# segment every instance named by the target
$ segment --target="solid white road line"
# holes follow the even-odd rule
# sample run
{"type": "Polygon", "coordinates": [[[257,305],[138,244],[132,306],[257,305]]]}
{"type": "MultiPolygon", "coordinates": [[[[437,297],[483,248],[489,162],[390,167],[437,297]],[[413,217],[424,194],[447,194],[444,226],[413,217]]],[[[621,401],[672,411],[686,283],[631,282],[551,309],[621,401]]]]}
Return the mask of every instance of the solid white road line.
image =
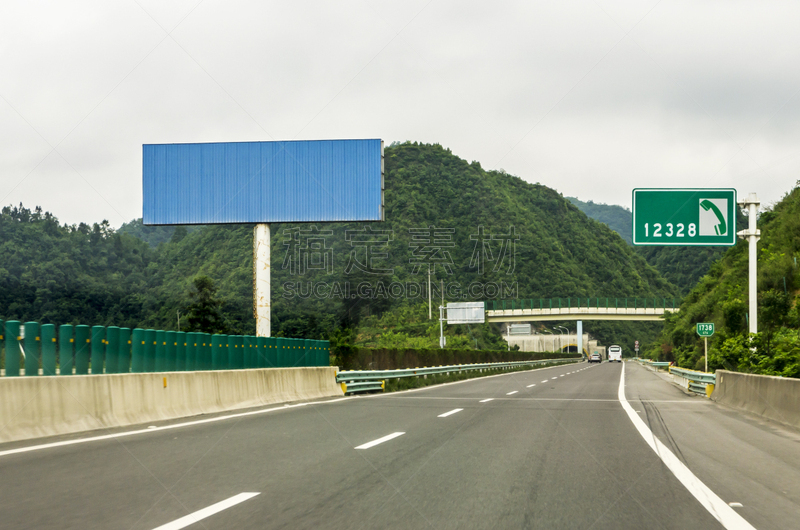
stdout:
{"type": "Polygon", "coordinates": [[[530,384],[532,385],[527,385],[526,389],[527,388],[530,388],[536,385],[534,384],[530,384]]]}
{"type": "Polygon", "coordinates": [[[441,414],[436,417],[443,418],[444,418],[464,410],[465,409],[459,408],[457,408],[442,414],[441,414]]]}
{"type": "Polygon", "coordinates": [[[201,520],[247,500],[260,494],[259,492],[244,492],[217,503],[176,520],[156,528],[153,530],[180,530],[201,520]]]}
{"type": "Polygon", "coordinates": [[[484,403],[494,400],[494,398],[486,398],[488,399],[484,399],[479,401],[480,403],[484,403]]]}
{"type": "Polygon", "coordinates": [[[405,434],[405,432],[396,432],[373,441],[363,444],[359,446],[355,447],[355,449],[367,449],[388,441],[405,434]]]}
{"type": "Polygon", "coordinates": [[[623,408],[638,431],[647,443],[676,477],[701,504],[713,516],[727,529],[756,530],[752,526],[692,473],[652,432],[644,422],[636,413],[625,398],[624,384],[625,380],[625,366],[623,362],[618,394],[618,398],[623,408]]]}
{"type": "Polygon", "coordinates": [[[517,393],[519,391],[512,391],[506,394],[507,395],[512,395],[517,393]]]}

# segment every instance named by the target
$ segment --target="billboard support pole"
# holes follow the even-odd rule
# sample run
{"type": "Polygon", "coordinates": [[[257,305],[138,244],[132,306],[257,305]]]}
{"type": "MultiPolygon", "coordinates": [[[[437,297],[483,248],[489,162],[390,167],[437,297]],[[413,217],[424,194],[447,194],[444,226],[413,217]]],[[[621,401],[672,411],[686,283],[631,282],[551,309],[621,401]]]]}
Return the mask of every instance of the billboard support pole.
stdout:
{"type": "Polygon", "coordinates": [[[269,224],[259,223],[254,226],[253,261],[254,272],[253,279],[254,301],[254,314],[256,321],[256,336],[261,337],[267,337],[271,336],[270,307],[270,231],[269,224]]]}
{"type": "Polygon", "coordinates": [[[740,231],[737,235],[742,239],[747,239],[749,247],[749,333],[757,333],[757,243],[760,238],[760,231],[756,228],[757,216],[757,211],[760,204],[756,193],[750,193],[747,198],[738,203],[739,207],[748,209],[748,229],[740,231]]]}
{"type": "Polygon", "coordinates": [[[444,312],[444,308],[445,307],[441,306],[439,307],[440,311],[440,319],[439,317],[440,325],[440,341],[439,339],[440,348],[443,349],[445,345],[445,339],[443,333],[444,312]]]}

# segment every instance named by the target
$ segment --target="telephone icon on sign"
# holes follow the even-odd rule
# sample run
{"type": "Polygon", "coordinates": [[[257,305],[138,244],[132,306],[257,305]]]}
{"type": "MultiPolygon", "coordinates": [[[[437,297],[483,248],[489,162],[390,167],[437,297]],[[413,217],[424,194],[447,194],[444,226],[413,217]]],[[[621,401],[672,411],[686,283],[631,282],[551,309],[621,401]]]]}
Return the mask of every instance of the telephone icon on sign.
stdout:
{"type": "Polygon", "coordinates": [[[714,235],[725,235],[727,232],[726,216],[722,212],[719,207],[710,200],[707,199],[700,202],[700,207],[707,212],[710,211],[716,216],[717,223],[714,227],[714,235]]]}

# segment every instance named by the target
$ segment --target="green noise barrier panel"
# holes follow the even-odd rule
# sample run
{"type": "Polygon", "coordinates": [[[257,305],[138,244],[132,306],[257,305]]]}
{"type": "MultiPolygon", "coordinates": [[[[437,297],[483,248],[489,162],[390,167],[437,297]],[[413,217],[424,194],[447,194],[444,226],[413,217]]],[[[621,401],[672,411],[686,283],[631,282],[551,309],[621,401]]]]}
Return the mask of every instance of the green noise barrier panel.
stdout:
{"type": "Polygon", "coordinates": [[[203,352],[203,363],[202,370],[212,370],[213,360],[212,358],[213,354],[212,334],[208,333],[203,333],[204,341],[203,352]]]}
{"type": "Polygon", "coordinates": [[[150,329],[146,329],[145,332],[144,367],[144,372],[155,372],[155,367],[156,351],[157,339],[156,330],[150,329]]]}
{"type": "Polygon", "coordinates": [[[278,341],[278,350],[277,367],[284,367],[289,366],[289,356],[288,339],[281,337],[277,339],[278,341]]]}
{"type": "Polygon", "coordinates": [[[25,376],[39,376],[39,364],[41,355],[40,346],[41,343],[39,325],[37,322],[26,322],[24,325],[24,337],[23,342],[24,346],[25,368],[25,376]]]}
{"type": "Polygon", "coordinates": [[[244,367],[248,369],[256,368],[256,357],[257,341],[255,341],[256,337],[248,335],[244,336],[244,348],[245,360],[244,367]]]}
{"type": "Polygon", "coordinates": [[[46,376],[52,376],[56,375],[56,332],[55,325],[51,324],[43,324],[40,331],[41,337],[41,347],[42,369],[42,374],[46,376]]]}
{"type": "Polygon", "coordinates": [[[279,367],[278,358],[278,338],[269,338],[267,344],[267,350],[268,352],[266,361],[267,361],[266,367],[271,368],[279,367]]]}
{"type": "Polygon", "coordinates": [[[105,374],[178,371],[249,369],[287,367],[328,366],[330,357],[330,341],[280,337],[258,337],[251,335],[230,335],[145,329],[63,324],[57,328],[52,324],[0,320],[0,344],[4,345],[3,357],[6,375],[12,377],[21,375],[23,366],[26,376],[46,375],[105,374]]]}
{"type": "Polygon", "coordinates": [[[72,325],[66,324],[59,327],[58,339],[59,341],[58,353],[59,375],[72,375],[74,366],[74,329],[72,325]]]}
{"type": "Polygon", "coordinates": [[[131,332],[130,328],[119,328],[119,336],[118,343],[119,345],[117,363],[117,373],[130,373],[132,342],[131,332]]]}
{"type": "Polygon", "coordinates": [[[91,331],[88,325],[77,325],[74,330],[75,334],[75,373],[78,375],[84,375],[88,374],[91,337],[91,331]]]}
{"type": "Polygon", "coordinates": [[[174,370],[179,371],[186,371],[186,350],[188,341],[186,332],[176,332],[176,359],[174,367],[174,370]]]}
{"type": "Polygon", "coordinates": [[[165,331],[165,357],[163,365],[163,369],[156,371],[175,371],[177,363],[177,333],[173,331],[165,331]]]}
{"type": "Polygon", "coordinates": [[[227,349],[227,335],[222,335],[216,334],[211,336],[211,349],[212,347],[211,366],[211,370],[219,370],[223,369],[227,363],[228,352],[227,349]]]}
{"type": "Polygon", "coordinates": [[[109,326],[106,330],[105,372],[108,374],[118,373],[119,343],[119,335],[120,331],[119,327],[113,326],[109,326]]]}
{"type": "Polygon", "coordinates": [[[131,367],[130,369],[132,373],[140,373],[144,372],[146,363],[145,360],[146,334],[145,330],[140,328],[135,328],[131,334],[131,367]]]}
{"type": "Polygon", "coordinates": [[[91,369],[93,374],[103,374],[104,370],[105,331],[105,327],[101,326],[93,326],[91,329],[91,369]]]}
{"type": "Polygon", "coordinates": [[[6,321],[5,332],[5,372],[7,377],[18,376],[20,375],[21,350],[20,345],[20,321],[6,321]]]}
{"type": "Polygon", "coordinates": [[[151,371],[162,372],[166,370],[166,331],[158,330],[156,333],[156,341],[155,356],[154,369],[151,371]]]}

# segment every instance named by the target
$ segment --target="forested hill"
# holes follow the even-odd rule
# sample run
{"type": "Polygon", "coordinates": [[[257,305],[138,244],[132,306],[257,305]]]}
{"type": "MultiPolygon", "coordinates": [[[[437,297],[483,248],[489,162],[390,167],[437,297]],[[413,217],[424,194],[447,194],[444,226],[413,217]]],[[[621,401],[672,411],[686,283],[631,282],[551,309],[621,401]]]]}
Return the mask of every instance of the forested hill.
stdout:
{"type": "Polygon", "coordinates": [[[678,313],[669,318],[659,340],[649,348],[649,355],[677,361],[680,365],[698,369],[703,365],[702,340],[696,335],[695,324],[699,322],[714,322],[717,330],[709,343],[709,370],[719,368],[774,375],[800,377],[800,315],[797,304],[800,285],[797,260],[800,249],[800,188],[796,188],[771,210],[760,214],[758,225],[762,235],[758,245],[758,322],[759,334],[748,339],[748,242],[740,241],[718,260],[684,300],[678,313]]]}
{"type": "Polygon", "coordinates": [[[631,211],[618,205],[610,205],[602,203],[596,203],[590,200],[585,202],[573,197],[567,197],[568,200],[577,207],[589,217],[598,221],[606,224],[613,230],[619,234],[628,244],[632,244],[632,226],[631,211]]]}
{"type": "MultiPolygon", "coordinates": [[[[485,171],[479,163],[462,160],[441,146],[407,143],[386,148],[385,223],[272,224],[272,272],[273,330],[291,335],[321,335],[344,321],[357,322],[362,316],[385,313],[404,304],[424,304],[428,265],[433,269],[433,283],[445,283],[445,301],[514,298],[658,296],[673,297],[678,291],[606,225],[590,219],[556,191],[501,172],[485,171]]],[[[227,330],[252,333],[252,225],[209,226],[190,231],[176,229],[168,239],[159,233],[160,245],[152,248],[128,234],[114,233],[106,227],[65,227],[49,216],[8,208],[3,211],[0,236],[6,242],[0,251],[0,296],[4,297],[0,317],[45,321],[157,326],[174,329],[177,311],[185,312],[192,299],[192,279],[203,274],[215,281],[227,330]]]]}
{"type": "MultiPolygon", "coordinates": [[[[636,246],[635,251],[641,255],[671,283],[677,286],[682,294],[688,293],[707,272],[713,263],[725,253],[725,247],[680,247],[636,246]]],[[[632,215],[631,211],[620,206],[597,203],[590,201],[584,202],[572,197],[567,198],[589,217],[606,224],[623,238],[628,244],[632,244],[632,215]]]]}

